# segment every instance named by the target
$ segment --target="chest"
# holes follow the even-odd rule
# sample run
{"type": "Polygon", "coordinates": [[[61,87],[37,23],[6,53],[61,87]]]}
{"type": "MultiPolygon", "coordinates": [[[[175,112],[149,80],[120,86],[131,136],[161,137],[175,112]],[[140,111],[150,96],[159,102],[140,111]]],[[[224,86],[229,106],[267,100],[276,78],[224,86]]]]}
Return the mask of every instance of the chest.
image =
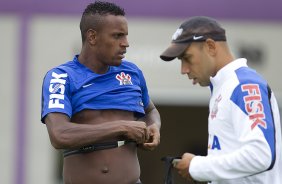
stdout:
{"type": "Polygon", "coordinates": [[[227,95],[223,93],[218,93],[211,98],[209,106],[209,116],[208,120],[209,124],[208,125],[209,133],[211,134],[224,135],[229,134],[233,132],[232,117],[232,112],[230,107],[230,103],[231,103],[229,95],[227,95]]]}

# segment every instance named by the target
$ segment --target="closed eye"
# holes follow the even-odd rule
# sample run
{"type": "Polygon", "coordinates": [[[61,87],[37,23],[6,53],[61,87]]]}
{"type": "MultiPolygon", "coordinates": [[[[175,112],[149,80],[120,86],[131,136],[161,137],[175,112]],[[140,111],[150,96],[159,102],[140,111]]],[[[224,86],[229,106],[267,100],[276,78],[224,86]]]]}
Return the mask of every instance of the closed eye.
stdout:
{"type": "Polygon", "coordinates": [[[184,55],[181,59],[182,61],[187,63],[191,63],[191,60],[192,56],[190,55],[184,55]]]}
{"type": "Polygon", "coordinates": [[[125,34],[123,33],[117,33],[112,36],[116,39],[119,39],[125,36],[125,34]]]}

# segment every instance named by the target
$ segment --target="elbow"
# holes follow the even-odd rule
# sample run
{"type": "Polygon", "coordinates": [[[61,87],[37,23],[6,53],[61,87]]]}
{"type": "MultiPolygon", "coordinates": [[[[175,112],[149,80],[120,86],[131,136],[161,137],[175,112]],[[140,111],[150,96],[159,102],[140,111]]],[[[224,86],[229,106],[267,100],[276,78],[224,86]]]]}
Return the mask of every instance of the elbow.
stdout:
{"type": "Polygon", "coordinates": [[[64,147],[62,143],[57,139],[55,138],[51,138],[51,142],[52,146],[56,149],[63,149],[64,147]]]}
{"type": "Polygon", "coordinates": [[[271,165],[271,158],[270,158],[266,160],[261,160],[257,162],[259,162],[258,167],[259,165],[258,169],[258,172],[263,172],[269,170],[269,169],[271,165]]]}
{"type": "Polygon", "coordinates": [[[70,139],[66,134],[60,131],[55,131],[50,133],[50,139],[52,146],[56,149],[65,149],[70,147],[71,146],[70,139]]]}
{"type": "Polygon", "coordinates": [[[263,171],[269,170],[272,169],[273,166],[275,162],[276,158],[276,156],[275,149],[271,150],[273,149],[270,148],[265,150],[265,154],[264,154],[265,156],[262,162],[263,162],[262,165],[263,171]]]}
{"type": "Polygon", "coordinates": [[[258,172],[263,172],[268,170],[271,169],[275,161],[275,155],[273,159],[273,156],[270,150],[266,149],[267,150],[263,150],[261,154],[259,154],[255,157],[256,158],[255,162],[257,167],[256,167],[258,172]],[[261,156],[259,157],[258,155],[259,155],[261,156]]]}
{"type": "Polygon", "coordinates": [[[56,149],[61,149],[63,148],[59,145],[61,144],[58,144],[56,141],[52,140],[51,141],[51,145],[56,149]]]}
{"type": "Polygon", "coordinates": [[[276,158],[275,160],[275,155],[272,155],[270,152],[267,157],[266,157],[264,162],[262,164],[262,171],[266,171],[272,169],[272,168],[274,165],[276,158]]]}

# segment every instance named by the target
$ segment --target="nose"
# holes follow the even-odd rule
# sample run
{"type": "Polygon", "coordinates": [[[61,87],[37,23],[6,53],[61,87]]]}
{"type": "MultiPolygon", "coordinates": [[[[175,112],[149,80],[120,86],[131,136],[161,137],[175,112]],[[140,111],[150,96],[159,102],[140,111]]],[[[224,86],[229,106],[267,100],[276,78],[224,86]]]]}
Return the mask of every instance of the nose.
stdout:
{"type": "Polygon", "coordinates": [[[124,37],[124,38],[121,43],[121,46],[125,47],[129,47],[129,43],[127,37],[124,37]]]}
{"type": "Polygon", "coordinates": [[[190,72],[189,66],[187,65],[183,62],[181,62],[181,74],[189,74],[190,72]]]}

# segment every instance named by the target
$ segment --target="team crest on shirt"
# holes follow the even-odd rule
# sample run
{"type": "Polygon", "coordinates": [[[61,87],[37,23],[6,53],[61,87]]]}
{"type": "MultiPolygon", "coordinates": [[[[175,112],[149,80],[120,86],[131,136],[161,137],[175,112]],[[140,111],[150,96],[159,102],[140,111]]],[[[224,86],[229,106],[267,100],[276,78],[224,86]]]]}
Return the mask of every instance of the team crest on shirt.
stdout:
{"type": "Polygon", "coordinates": [[[128,74],[123,73],[125,72],[121,72],[121,73],[116,75],[116,79],[120,82],[120,85],[132,85],[131,78],[132,77],[128,74]]]}
{"type": "Polygon", "coordinates": [[[214,119],[216,117],[218,110],[218,103],[221,101],[222,97],[220,94],[216,99],[211,112],[211,119],[214,119]]]}

